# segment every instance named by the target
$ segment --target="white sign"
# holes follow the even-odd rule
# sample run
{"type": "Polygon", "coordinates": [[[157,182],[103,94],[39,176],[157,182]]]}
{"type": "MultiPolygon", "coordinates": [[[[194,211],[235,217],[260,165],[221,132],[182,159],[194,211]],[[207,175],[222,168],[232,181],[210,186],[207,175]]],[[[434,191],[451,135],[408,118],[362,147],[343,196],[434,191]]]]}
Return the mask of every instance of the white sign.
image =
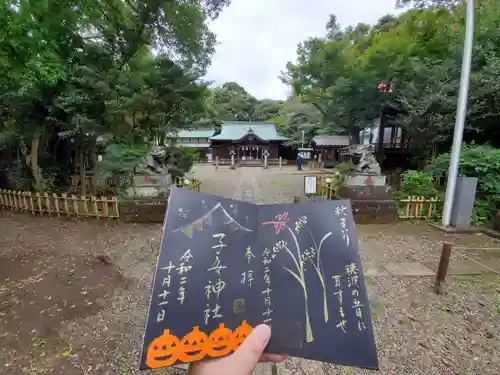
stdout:
{"type": "Polygon", "coordinates": [[[304,179],[304,193],[307,195],[317,194],[316,193],[317,177],[315,176],[305,176],[304,179]]]}

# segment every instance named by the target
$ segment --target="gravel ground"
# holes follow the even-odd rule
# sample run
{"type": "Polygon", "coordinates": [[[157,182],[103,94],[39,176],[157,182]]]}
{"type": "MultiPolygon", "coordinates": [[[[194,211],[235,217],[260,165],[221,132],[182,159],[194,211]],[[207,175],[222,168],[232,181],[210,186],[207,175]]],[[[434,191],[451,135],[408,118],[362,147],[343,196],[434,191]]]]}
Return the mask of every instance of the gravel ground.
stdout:
{"type": "MultiPolygon", "coordinates": [[[[0,374],[131,375],[140,373],[137,367],[150,288],[157,255],[162,225],[137,225],[101,220],[75,221],[18,214],[0,213],[0,374]],[[110,265],[98,258],[105,254],[111,261],[110,265]]],[[[445,296],[436,296],[431,291],[432,280],[428,278],[400,278],[388,277],[366,278],[382,374],[499,374],[500,363],[500,277],[483,275],[479,277],[458,277],[448,279],[445,296]]],[[[423,223],[400,222],[396,224],[358,227],[358,234],[363,260],[403,261],[436,258],[442,241],[447,240],[457,244],[484,247],[500,247],[499,243],[481,235],[449,235],[431,228],[423,223]]],[[[204,186],[208,191],[231,197],[262,202],[288,201],[301,192],[303,175],[276,175],[272,169],[249,168],[246,172],[237,171],[229,184],[227,178],[232,171],[204,178],[204,186]]],[[[369,371],[292,358],[278,368],[279,374],[369,374],[369,371]]],[[[156,374],[182,374],[181,370],[161,369],[156,374]]]]}
{"type": "Polygon", "coordinates": [[[358,225],[358,238],[361,254],[364,261],[386,262],[437,261],[441,252],[442,246],[442,242],[448,242],[456,245],[470,247],[479,247],[498,248],[500,251],[500,241],[487,236],[481,233],[469,234],[465,234],[447,233],[436,229],[428,225],[422,225],[422,222],[416,221],[400,221],[389,225],[358,225]]]}

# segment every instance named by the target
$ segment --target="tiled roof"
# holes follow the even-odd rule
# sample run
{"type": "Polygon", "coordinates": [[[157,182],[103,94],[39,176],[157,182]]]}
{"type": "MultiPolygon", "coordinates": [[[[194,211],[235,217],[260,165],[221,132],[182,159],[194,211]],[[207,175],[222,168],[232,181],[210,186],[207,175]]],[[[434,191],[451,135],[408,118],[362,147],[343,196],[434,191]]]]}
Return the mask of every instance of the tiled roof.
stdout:
{"type": "Polygon", "coordinates": [[[265,141],[274,140],[287,140],[288,138],[278,135],[275,124],[263,122],[224,122],[221,129],[221,133],[215,136],[211,137],[211,140],[237,140],[241,139],[250,133],[253,133],[257,137],[265,141]]]}
{"type": "Polygon", "coordinates": [[[177,143],[176,145],[181,147],[198,148],[208,148],[212,145],[209,143],[186,143],[180,142],[182,143],[177,143]]]}
{"type": "Polygon", "coordinates": [[[312,140],[312,142],[314,142],[316,146],[348,146],[349,144],[349,138],[348,136],[336,135],[322,135],[320,136],[314,136],[312,140]]]}
{"type": "Polygon", "coordinates": [[[215,130],[213,129],[209,129],[203,128],[201,129],[196,129],[184,130],[186,129],[179,130],[177,134],[172,136],[174,137],[179,138],[208,138],[212,137],[215,132],[215,130]]]}

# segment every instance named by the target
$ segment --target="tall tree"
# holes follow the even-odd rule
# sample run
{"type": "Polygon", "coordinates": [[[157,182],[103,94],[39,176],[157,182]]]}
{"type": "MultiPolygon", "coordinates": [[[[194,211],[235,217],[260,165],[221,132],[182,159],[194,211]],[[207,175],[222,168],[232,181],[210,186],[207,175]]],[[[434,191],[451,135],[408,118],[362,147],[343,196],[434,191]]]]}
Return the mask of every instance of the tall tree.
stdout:
{"type": "Polygon", "coordinates": [[[292,85],[296,94],[302,97],[305,102],[313,104],[324,116],[324,124],[329,126],[331,132],[345,134],[349,134],[352,144],[360,143],[360,132],[364,127],[371,126],[378,113],[383,98],[377,90],[378,85],[383,77],[370,70],[361,68],[359,63],[360,55],[359,45],[366,33],[366,25],[359,25],[358,32],[355,32],[356,28],[347,30],[333,39],[325,39],[321,38],[311,39],[301,44],[298,49],[298,64],[288,63],[287,68],[288,72],[283,78],[292,85]]]}
{"type": "MultiPolygon", "coordinates": [[[[289,63],[285,79],[304,100],[315,105],[324,115],[323,126],[329,126],[332,131],[349,131],[354,142],[359,129],[368,124],[380,110],[380,106],[384,101],[394,102],[403,106],[406,111],[398,120],[407,130],[413,140],[414,151],[427,155],[436,147],[448,147],[451,140],[459,82],[465,20],[465,8],[462,3],[453,8],[446,4],[433,6],[422,9],[412,9],[396,17],[385,16],[368,31],[365,24],[340,30],[333,16],[329,19],[328,30],[336,30],[333,39],[330,31],[325,38],[310,39],[299,46],[297,63],[289,63]],[[380,92],[377,88],[382,81],[391,92],[380,92]]],[[[496,109],[498,87],[494,75],[498,65],[500,4],[499,0],[488,0],[476,6],[478,24],[476,30],[472,67],[469,109],[466,126],[466,139],[482,141],[498,139],[498,131],[490,125],[499,118],[496,109]]]]}
{"type": "Polygon", "coordinates": [[[281,108],[283,101],[268,99],[259,100],[250,94],[241,86],[234,82],[226,82],[221,86],[213,89],[207,104],[221,120],[230,121],[264,121],[276,116],[281,108]]]}
{"type": "Polygon", "coordinates": [[[90,135],[95,140],[98,133],[108,132],[119,138],[127,134],[139,139],[142,133],[151,131],[143,128],[148,124],[158,130],[174,112],[192,113],[185,109],[189,102],[198,108],[199,97],[203,98],[205,88],[196,83],[207,67],[216,37],[208,30],[207,19],[215,16],[228,1],[212,0],[196,1],[148,0],[144,1],[130,0],[119,2],[108,0],[91,0],[83,3],[75,0],[38,1],[34,2],[9,0],[0,4],[0,66],[6,74],[1,77],[0,101],[1,105],[0,148],[15,147],[21,151],[34,179],[36,190],[45,190],[43,167],[39,159],[50,149],[53,139],[59,134],[75,137],[79,144],[90,135]],[[163,76],[178,77],[162,88],[154,85],[163,76]],[[153,47],[161,53],[160,57],[151,59],[146,51],[153,47]],[[143,117],[138,124],[136,117],[138,107],[143,117]],[[178,104],[180,94],[184,99],[178,104]],[[138,132],[129,133],[130,128],[138,132]]]}

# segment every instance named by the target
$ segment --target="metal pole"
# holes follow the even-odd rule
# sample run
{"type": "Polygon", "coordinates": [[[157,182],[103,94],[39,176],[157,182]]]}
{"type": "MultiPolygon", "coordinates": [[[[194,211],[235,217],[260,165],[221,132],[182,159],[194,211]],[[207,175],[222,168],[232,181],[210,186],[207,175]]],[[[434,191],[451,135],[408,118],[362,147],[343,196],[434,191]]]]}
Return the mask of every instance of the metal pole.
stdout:
{"type": "Polygon", "coordinates": [[[448,172],[448,177],[442,221],[442,225],[445,227],[449,226],[457,180],[460,155],[467,105],[469,81],[470,80],[471,60],[474,32],[474,0],[467,0],[466,19],[466,27],[463,53],[461,77],[456,118],[450,164],[448,172]]]}

